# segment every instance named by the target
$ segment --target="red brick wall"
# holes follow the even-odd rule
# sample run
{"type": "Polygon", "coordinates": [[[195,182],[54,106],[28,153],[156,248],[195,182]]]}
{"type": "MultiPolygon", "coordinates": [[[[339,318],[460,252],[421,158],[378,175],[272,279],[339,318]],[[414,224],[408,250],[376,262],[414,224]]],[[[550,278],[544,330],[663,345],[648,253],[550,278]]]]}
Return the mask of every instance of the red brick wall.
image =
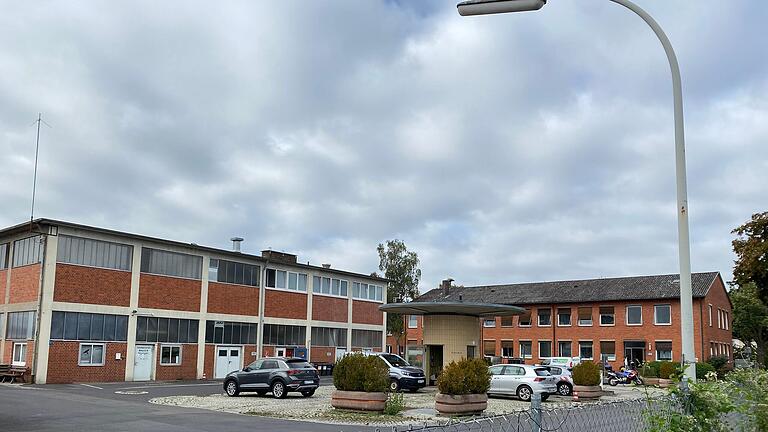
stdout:
{"type": "MultiPolygon", "coordinates": [[[[703,317],[703,359],[706,360],[710,358],[710,343],[713,342],[730,346],[732,345],[733,312],[723,283],[720,278],[716,278],[707,295],[701,303],[701,310],[703,317]],[[728,329],[718,328],[718,310],[723,310],[727,312],[728,316],[728,329]],[[709,320],[708,305],[712,303],[712,326],[709,326],[709,320]]],[[[701,343],[702,337],[697,336],[697,342],[701,343]]],[[[729,348],[730,356],[732,361],[732,348],[729,348]]],[[[695,312],[699,308],[695,307],[695,312]]],[[[697,324],[696,331],[699,328],[697,324]]]]}
{"type": "Polygon", "coordinates": [[[310,362],[327,363],[335,363],[335,357],[336,347],[317,347],[313,346],[310,350],[310,362]]]}
{"type": "Polygon", "coordinates": [[[94,382],[106,382],[125,381],[125,362],[127,347],[126,342],[116,342],[106,343],[105,366],[78,366],[80,341],[53,341],[49,348],[47,383],[94,382]],[[118,352],[122,353],[121,360],[116,360],[114,355],[118,352]]]}
{"type": "Polygon", "coordinates": [[[125,306],[130,306],[131,272],[58,263],[56,267],[56,275],[54,293],[54,301],[80,303],[125,306]]]}
{"type": "Polygon", "coordinates": [[[266,290],[265,299],[265,316],[272,317],[296,319],[307,319],[307,294],[301,293],[287,292],[272,290],[266,290]]]}
{"type": "Polygon", "coordinates": [[[352,319],[353,323],[366,324],[374,324],[379,325],[383,324],[383,313],[379,309],[380,303],[353,300],[352,319]]]}
{"type": "Polygon", "coordinates": [[[191,380],[196,379],[197,369],[197,344],[182,344],[181,355],[181,365],[161,365],[161,344],[157,344],[156,349],[158,354],[156,364],[156,380],[179,380],[184,379],[191,380]]]}
{"type": "Polygon", "coordinates": [[[315,320],[339,322],[347,322],[348,318],[348,299],[335,298],[320,296],[313,296],[312,317],[315,320]]]}
{"type": "MultiPolygon", "coordinates": [[[[6,286],[7,278],[7,270],[0,270],[0,303],[5,303],[6,286]]],[[[0,335],[0,338],[4,337],[4,335],[0,335]]]]}
{"type": "Polygon", "coordinates": [[[12,362],[13,347],[14,343],[27,343],[26,362],[26,367],[32,369],[33,367],[34,354],[35,344],[34,340],[21,341],[21,340],[13,341],[15,340],[5,340],[5,346],[0,363],[5,364],[11,364],[12,362]]]}
{"type": "Polygon", "coordinates": [[[141,273],[140,278],[139,301],[139,307],[191,311],[199,311],[201,294],[201,281],[196,280],[170,277],[141,273]]]}
{"type": "Polygon", "coordinates": [[[10,296],[9,303],[20,303],[38,301],[38,295],[39,291],[41,264],[34,264],[26,266],[11,269],[10,292],[10,296]]]}
{"type": "Polygon", "coordinates": [[[273,357],[275,354],[275,348],[274,346],[270,346],[264,345],[266,346],[263,346],[262,356],[265,357],[273,357]]]}
{"type": "Polygon", "coordinates": [[[256,316],[258,315],[259,303],[259,288],[250,286],[209,282],[208,291],[208,302],[207,311],[213,313],[221,313],[256,316]]]}

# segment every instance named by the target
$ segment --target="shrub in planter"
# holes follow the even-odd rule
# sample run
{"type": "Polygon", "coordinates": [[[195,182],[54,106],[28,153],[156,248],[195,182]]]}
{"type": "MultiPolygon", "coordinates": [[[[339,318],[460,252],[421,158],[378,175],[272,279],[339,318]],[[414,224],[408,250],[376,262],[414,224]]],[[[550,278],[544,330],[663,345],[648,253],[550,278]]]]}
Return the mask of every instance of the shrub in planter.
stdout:
{"type": "Polygon", "coordinates": [[[641,368],[640,373],[640,375],[644,378],[659,378],[659,374],[658,367],[653,367],[655,366],[651,364],[652,362],[644,364],[641,368]]]}
{"type": "Polygon", "coordinates": [[[572,376],[574,384],[573,390],[574,394],[578,393],[579,398],[599,398],[602,394],[602,390],[600,386],[600,365],[592,362],[582,362],[575,366],[572,371],[572,376]]]}
{"type": "Polygon", "coordinates": [[[336,362],[333,378],[336,389],[332,394],[332,407],[339,408],[374,411],[383,411],[387,399],[385,391],[389,388],[389,369],[383,361],[377,356],[368,356],[358,353],[345,356],[336,362]]]}
{"type": "Polygon", "coordinates": [[[484,411],[487,407],[487,392],[490,387],[490,375],[488,367],[483,359],[464,359],[458,362],[452,362],[443,369],[437,382],[438,391],[435,404],[436,410],[444,414],[466,414],[484,411]]]}
{"type": "Polygon", "coordinates": [[[660,363],[658,376],[662,379],[667,379],[667,380],[671,379],[675,376],[676,372],[677,364],[669,361],[665,361],[660,363]]]}

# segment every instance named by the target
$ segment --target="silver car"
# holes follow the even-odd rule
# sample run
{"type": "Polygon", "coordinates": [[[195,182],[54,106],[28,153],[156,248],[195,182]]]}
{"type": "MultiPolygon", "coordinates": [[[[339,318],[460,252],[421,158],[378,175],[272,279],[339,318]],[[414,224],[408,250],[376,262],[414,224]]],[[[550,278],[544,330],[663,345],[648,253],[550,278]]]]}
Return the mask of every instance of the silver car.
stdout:
{"type": "Polygon", "coordinates": [[[538,367],[527,365],[513,365],[508,364],[490,366],[489,370],[491,374],[491,384],[488,395],[513,395],[524,401],[530,401],[533,393],[540,393],[543,401],[547,399],[549,395],[557,392],[557,377],[551,375],[545,367],[538,367]]]}

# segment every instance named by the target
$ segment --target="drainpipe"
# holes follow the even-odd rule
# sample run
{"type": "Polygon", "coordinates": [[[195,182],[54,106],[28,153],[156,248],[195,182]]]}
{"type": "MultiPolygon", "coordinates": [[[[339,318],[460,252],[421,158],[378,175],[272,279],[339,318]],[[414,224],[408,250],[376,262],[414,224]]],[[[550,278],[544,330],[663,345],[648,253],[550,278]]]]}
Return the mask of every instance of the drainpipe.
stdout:
{"type": "Polygon", "coordinates": [[[40,333],[43,299],[45,259],[47,252],[47,237],[41,233],[40,238],[42,253],[40,265],[39,288],[39,294],[36,320],[35,339],[35,348],[33,354],[33,361],[30,369],[33,379],[37,371],[37,364],[40,340],[39,341],[40,333]]]}
{"type": "Polygon", "coordinates": [[[553,357],[560,356],[558,343],[556,339],[556,329],[554,305],[550,305],[550,323],[552,327],[552,351],[553,357]]]}

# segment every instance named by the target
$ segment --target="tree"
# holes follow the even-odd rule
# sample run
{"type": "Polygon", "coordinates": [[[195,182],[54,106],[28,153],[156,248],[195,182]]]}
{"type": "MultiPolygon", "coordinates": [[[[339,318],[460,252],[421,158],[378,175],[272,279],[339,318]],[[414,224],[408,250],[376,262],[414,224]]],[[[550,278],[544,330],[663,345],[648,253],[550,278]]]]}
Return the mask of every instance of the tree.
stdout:
{"type": "MultiPolygon", "coordinates": [[[[379,269],[384,272],[384,277],[389,280],[387,292],[387,303],[400,303],[412,300],[419,295],[418,285],[421,275],[418,256],[415,252],[409,251],[403,241],[395,239],[387,241],[386,244],[379,244],[377,248],[380,259],[379,269]]],[[[387,317],[387,330],[396,340],[399,348],[402,338],[407,334],[402,315],[389,313],[387,317]]]]}
{"type": "Polygon", "coordinates": [[[764,303],[768,304],[768,212],[754,214],[751,220],[733,230],[732,233],[738,236],[732,243],[734,251],[737,256],[734,269],[734,282],[738,285],[743,287],[750,283],[754,283],[759,296],[764,303]]]}
{"type": "Polygon", "coordinates": [[[768,305],[760,299],[757,288],[753,282],[730,290],[729,295],[733,304],[733,328],[734,336],[742,340],[745,344],[750,345],[753,341],[756,346],[756,355],[758,364],[768,367],[768,358],[766,358],[766,353],[768,341],[768,305]]]}

